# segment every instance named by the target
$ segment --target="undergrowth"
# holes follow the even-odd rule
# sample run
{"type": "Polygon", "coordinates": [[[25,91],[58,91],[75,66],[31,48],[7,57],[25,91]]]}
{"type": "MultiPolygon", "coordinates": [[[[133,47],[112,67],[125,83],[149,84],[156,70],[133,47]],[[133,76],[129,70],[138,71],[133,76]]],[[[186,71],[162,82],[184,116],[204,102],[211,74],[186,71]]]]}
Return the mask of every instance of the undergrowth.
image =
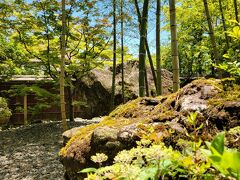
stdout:
{"type": "MultiPolygon", "coordinates": [[[[238,150],[225,147],[224,142],[225,133],[224,132],[217,135],[212,142],[206,142],[204,143],[193,134],[190,141],[182,140],[185,142],[178,142],[186,145],[185,148],[181,150],[176,150],[169,146],[168,147],[162,142],[156,138],[152,138],[152,134],[144,136],[143,135],[141,141],[137,141],[137,146],[129,150],[124,150],[120,152],[115,156],[113,165],[102,167],[102,163],[107,160],[107,155],[98,153],[91,159],[100,166],[98,169],[92,168],[88,168],[81,171],[80,173],[87,173],[87,177],[86,180],[111,179],[132,180],[143,180],[174,179],[235,179],[240,180],[240,153],[238,150]]],[[[201,129],[202,125],[196,126],[197,113],[190,113],[188,120],[191,125],[194,126],[195,132],[201,129]]]]}

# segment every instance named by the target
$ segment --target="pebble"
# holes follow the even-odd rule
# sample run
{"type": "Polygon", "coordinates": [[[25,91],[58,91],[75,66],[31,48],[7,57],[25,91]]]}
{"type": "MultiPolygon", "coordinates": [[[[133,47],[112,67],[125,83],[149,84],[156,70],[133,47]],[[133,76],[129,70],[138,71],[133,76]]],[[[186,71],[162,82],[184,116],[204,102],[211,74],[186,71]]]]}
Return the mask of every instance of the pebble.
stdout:
{"type": "MultiPolygon", "coordinates": [[[[42,123],[19,127],[0,131],[0,180],[56,180],[63,180],[64,169],[58,158],[58,153],[62,146],[62,131],[60,122],[46,122],[42,123]]],[[[69,122],[70,129],[71,128],[99,122],[102,118],[96,118],[92,121],[78,118],[76,122],[69,122]]]]}

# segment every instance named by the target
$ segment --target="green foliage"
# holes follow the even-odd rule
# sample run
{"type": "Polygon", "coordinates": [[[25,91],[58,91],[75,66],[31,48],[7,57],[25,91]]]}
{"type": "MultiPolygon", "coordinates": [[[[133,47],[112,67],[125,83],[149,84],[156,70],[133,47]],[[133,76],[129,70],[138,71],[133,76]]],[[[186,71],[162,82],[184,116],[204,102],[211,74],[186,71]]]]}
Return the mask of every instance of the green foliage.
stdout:
{"type": "Polygon", "coordinates": [[[197,112],[193,112],[189,113],[189,117],[188,115],[187,119],[191,126],[193,126],[193,131],[194,129],[193,135],[192,135],[187,132],[187,136],[191,138],[192,139],[194,143],[194,147],[195,155],[196,157],[197,149],[198,151],[201,145],[202,141],[201,139],[198,140],[197,134],[200,129],[202,129],[203,125],[203,123],[200,124],[202,125],[197,126],[197,120],[198,112],[196,111],[197,112]]]}
{"type": "Polygon", "coordinates": [[[189,113],[189,116],[187,118],[188,122],[195,127],[196,125],[196,121],[198,113],[196,112],[192,112],[194,113],[189,113]]]}
{"type": "MultiPolygon", "coordinates": [[[[137,179],[142,180],[147,180],[151,179],[154,180],[167,178],[176,179],[182,178],[193,179],[210,179],[228,177],[234,177],[239,180],[240,166],[240,154],[237,150],[224,148],[224,133],[221,133],[215,137],[211,143],[207,143],[209,150],[204,149],[202,146],[196,153],[190,149],[182,152],[174,150],[170,147],[166,147],[163,143],[153,144],[150,140],[144,139],[138,142],[137,141],[138,146],[129,150],[124,150],[118,153],[114,160],[114,164],[110,166],[102,167],[98,169],[92,168],[88,168],[81,171],[81,173],[87,173],[88,175],[86,179],[92,180],[101,179],[114,179],[133,180],[137,179]],[[212,165],[215,169],[211,169],[212,165]]],[[[197,116],[193,115],[191,116],[195,117],[197,116]]]]}
{"type": "Polygon", "coordinates": [[[26,65],[26,58],[22,48],[18,46],[12,37],[8,37],[8,41],[6,38],[6,35],[1,32],[0,33],[0,75],[2,80],[6,80],[10,78],[12,75],[25,74],[29,70],[24,68],[26,65]]]}
{"type": "Polygon", "coordinates": [[[229,36],[234,38],[236,40],[240,40],[240,23],[238,23],[238,26],[233,27],[232,31],[230,31],[228,32],[229,36]]]}
{"type": "Polygon", "coordinates": [[[222,56],[225,58],[225,61],[217,67],[223,70],[228,73],[232,76],[238,78],[240,78],[240,52],[239,48],[240,38],[240,23],[237,23],[237,26],[234,26],[231,31],[228,32],[228,35],[236,42],[236,46],[234,46],[229,49],[228,49],[227,53],[222,56]]]}
{"type": "Polygon", "coordinates": [[[211,143],[207,143],[209,150],[205,150],[206,155],[207,154],[211,161],[213,166],[219,171],[223,174],[227,176],[231,176],[234,177],[239,180],[240,178],[240,152],[236,150],[232,149],[227,149],[224,145],[224,133],[220,133],[215,137],[211,143]]]}
{"type": "MultiPolygon", "coordinates": [[[[211,75],[214,73],[214,69],[212,67],[214,61],[213,58],[213,53],[209,36],[208,30],[207,19],[205,15],[204,5],[202,0],[197,0],[193,1],[187,0],[179,0],[177,7],[178,36],[179,50],[179,55],[181,74],[182,77],[191,77],[211,75]]],[[[223,27],[223,21],[221,17],[221,13],[219,5],[219,1],[208,1],[209,9],[213,23],[215,36],[218,52],[220,56],[221,68],[229,71],[232,76],[239,74],[239,72],[235,72],[239,69],[239,39],[239,25],[236,25],[234,21],[230,20],[234,18],[234,8],[232,0],[221,0],[226,24],[227,33],[223,27]],[[226,33],[230,36],[229,41],[229,47],[227,47],[226,38],[226,33]],[[224,54],[226,54],[224,58],[223,57],[224,54]]],[[[166,44],[161,48],[165,50],[162,51],[163,67],[172,70],[172,63],[169,57],[170,51],[170,45],[166,44]]],[[[164,20],[166,25],[162,29],[169,31],[169,12],[168,5],[164,5],[163,11],[165,16],[164,20]]]]}
{"type": "MultiPolygon", "coordinates": [[[[51,76],[56,83],[59,79],[60,57],[61,15],[61,9],[57,0],[44,0],[40,1],[4,1],[0,3],[0,21],[1,25],[0,42],[0,71],[4,77],[9,79],[11,74],[34,74],[51,76]],[[32,60],[39,62],[31,63],[32,60]]],[[[68,1],[66,7],[67,18],[66,47],[66,83],[70,84],[72,79],[76,79],[77,83],[82,78],[88,74],[90,70],[102,66],[106,55],[110,60],[112,55],[110,47],[110,37],[109,28],[111,24],[109,22],[109,11],[103,12],[97,1],[93,0],[87,1],[68,1]]],[[[72,83],[74,92],[76,83],[72,83]]]]}
{"type": "Polygon", "coordinates": [[[163,143],[157,144],[151,144],[151,141],[142,139],[144,140],[138,142],[138,146],[130,150],[124,150],[118,153],[118,154],[114,159],[114,165],[100,168],[95,171],[95,178],[110,179],[140,179],[138,180],[147,179],[157,179],[166,177],[179,178],[177,177],[195,178],[202,175],[203,176],[209,166],[207,162],[203,161],[195,163],[191,155],[184,155],[179,152],[174,150],[170,147],[166,147],[163,143]]]}
{"type": "Polygon", "coordinates": [[[12,114],[9,108],[8,109],[8,105],[6,99],[5,99],[1,97],[0,98],[0,120],[3,119],[8,118],[6,119],[10,118],[10,117],[12,114]]]}

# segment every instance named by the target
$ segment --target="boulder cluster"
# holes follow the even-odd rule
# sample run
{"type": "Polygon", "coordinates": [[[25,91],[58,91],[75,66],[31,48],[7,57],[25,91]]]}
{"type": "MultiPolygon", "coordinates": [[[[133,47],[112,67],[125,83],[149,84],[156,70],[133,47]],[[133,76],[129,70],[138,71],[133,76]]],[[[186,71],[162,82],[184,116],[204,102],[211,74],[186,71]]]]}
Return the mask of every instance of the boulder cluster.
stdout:
{"type": "Polygon", "coordinates": [[[192,82],[179,90],[178,92],[171,94],[154,98],[150,97],[138,98],[118,107],[112,112],[101,120],[98,124],[93,124],[79,129],[67,137],[69,140],[59,153],[61,161],[65,167],[66,171],[66,178],[71,179],[76,179],[80,177],[79,171],[87,167],[92,167],[96,166],[91,160],[91,156],[97,153],[103,153],[108,156],[108,160],[105,165],[111,164],[116,154],[123,149],[130,149],[136,146],[136,142],[142,138],[146,137],[151,140],[159,140],[165,143],[166,146],[171,146],[175,149],[182,150],[185,144],[177,143],[181,140],[190,141],[193,134],[196,138],[200,138],[204,141],[211,141],[215,135],[224,130],[225,130],[227,139],[226,143],[227,147],[240,148],[240,141],[235,139],[240,138],[240,86],[230,83],[225,80],[205,79],[200,79],[192,82]],[[197,115],[195,127],[189,122],[188,118],[189,114],[197,111],[197,115]],[[202,126],[197,132],[194,128],[202,126]]]}

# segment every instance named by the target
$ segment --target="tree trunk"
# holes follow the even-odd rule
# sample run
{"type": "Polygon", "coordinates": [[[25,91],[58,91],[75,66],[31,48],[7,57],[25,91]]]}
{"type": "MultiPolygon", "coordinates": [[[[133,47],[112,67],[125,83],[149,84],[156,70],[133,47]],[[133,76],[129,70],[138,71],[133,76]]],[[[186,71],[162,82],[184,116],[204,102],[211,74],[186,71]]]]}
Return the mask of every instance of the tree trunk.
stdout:
{"type": "Polygon", "coordinates": [[[70,85],[67,87],[68,93],[68,101],[69,105],[68,103],[69,109],[69,119],[70,121],[74,121],[74,111],[73,102],[73,98],[72,85],[70,81],[70,85]]]}
{"type": "Polygon", "coordinates": [[[142,14],[140,30],[140,38],[139,55],[139,96],[142,97],[146,94],[144,92],[145,90],[144,88],[145,84],[145,66],[146,52],[146,48],[145,44],[146,40],[147,24],[148,18],[148,10],[149,0],[144,0],[144,2],[142,14]]]}
{"type": "Polygon", "coordinates": [[[153,76],[154,84],[157,91],[157,79],[154,67],[152,58],[150,50],[147,39],[147,37],[145,41],[146,49],[150,65],[151,71],[153,76]]]}
{"type": "Polygon", "coordinates": [[[148,79],[147,70],[145,67],[145,86],[146,92],[146,96],[149,97],[149,90],[148,79]]]}
{"type": "Polygon", "coordinates": [[[162,87],[161,70],[161,60],[160,43],[161,43],[160,38],[160,16],[161,10],[160,12],[161,4],[161,0],[157,0],[157,4],[156,17],[156,58],[157,74],[157,95],[161,95],[162,93],[162,87]]]}
{"type": "Polygon", "coordinates": [[[62,0],[62,28],[61,45],[61,57],[60,74],[60,98],[61,112],[62,126],[64,131],[66,131],[68,129],[66,119],[65,99],[64,88],[64,81],[65,77],[64,73],[65,69],[65,62],[66,46],[65,42],[66,30],[66,17],[65,4],[65,0],[62,0]]]}
{"type": "Polygon", "coordinates": [[[203,0],[205,9],[205,11],[207,19],[209,31],[209,34],[210,38],[213,51],[214,59],[215,60],[214,63],[218,65],[219,63],[219,56],[217,48],[216,43],[215,37],[213,29],[212,22],[208,6],[208,4],[207,0],[203,0]]]}
{"type": "MultiPolygon", "coordinates": [[[[150,65],[150,66],[152,73],[155,86],[156,90],[157,88],[157,81],[156,74],[154,68],[153,62],[150,50],[148,43],[148,41],[146,37],[145,39],[145,43],[148,57],[150,65]]],[[[137,13],[139,25],[139,30],[140,32],[141,22],[141,15],[137,0],[135,0],[135,6],[137,13]]]]}
{"type": "Polygon", "coordinates": [[[123,19],[123,0],[121,0],[121,9],[120,7],[121,15],[121,61],[122,65],[121,69],[122,87],[122,102],[125,103],[124,87],[124,38],[123,40],[124,36],[124,32],[123,19]]]}
{"type": "Polygon", "coordinates": [[[113,109],[114,107],[115,91],[115,84],[116,68],[116,0],[113,0],[113,69],[112,82],[112,86],[111,101],[110,108],[113,109]]]}
{"type": "Polygon", "coordinates": [[[235,14],[236,21],[239,23],[238,13],[238,9],[237,0],[234,0],[234,4],[235,14]]]}
{"type": "Polygon", "coordinates": [[[176,17],[176,13],[175,2],[176,4],[175,0],[169,0],[170,19],[171,39],[171,47],[172,55],[173,73],[173,92],[174,92],[178,91],[180,87],[179,72],[179,62],[178,51],[177,34],[176,17]]]}
{"type": "Polygon", "coordinates": [[[226,43],[226,48],[229,49],[229,39],[227,33],[227,29],[225,21],[225,18],[222,5],[222,0],[219,0],[219,5],[221,14],[222,20],[224,31],[226,43]]]}

